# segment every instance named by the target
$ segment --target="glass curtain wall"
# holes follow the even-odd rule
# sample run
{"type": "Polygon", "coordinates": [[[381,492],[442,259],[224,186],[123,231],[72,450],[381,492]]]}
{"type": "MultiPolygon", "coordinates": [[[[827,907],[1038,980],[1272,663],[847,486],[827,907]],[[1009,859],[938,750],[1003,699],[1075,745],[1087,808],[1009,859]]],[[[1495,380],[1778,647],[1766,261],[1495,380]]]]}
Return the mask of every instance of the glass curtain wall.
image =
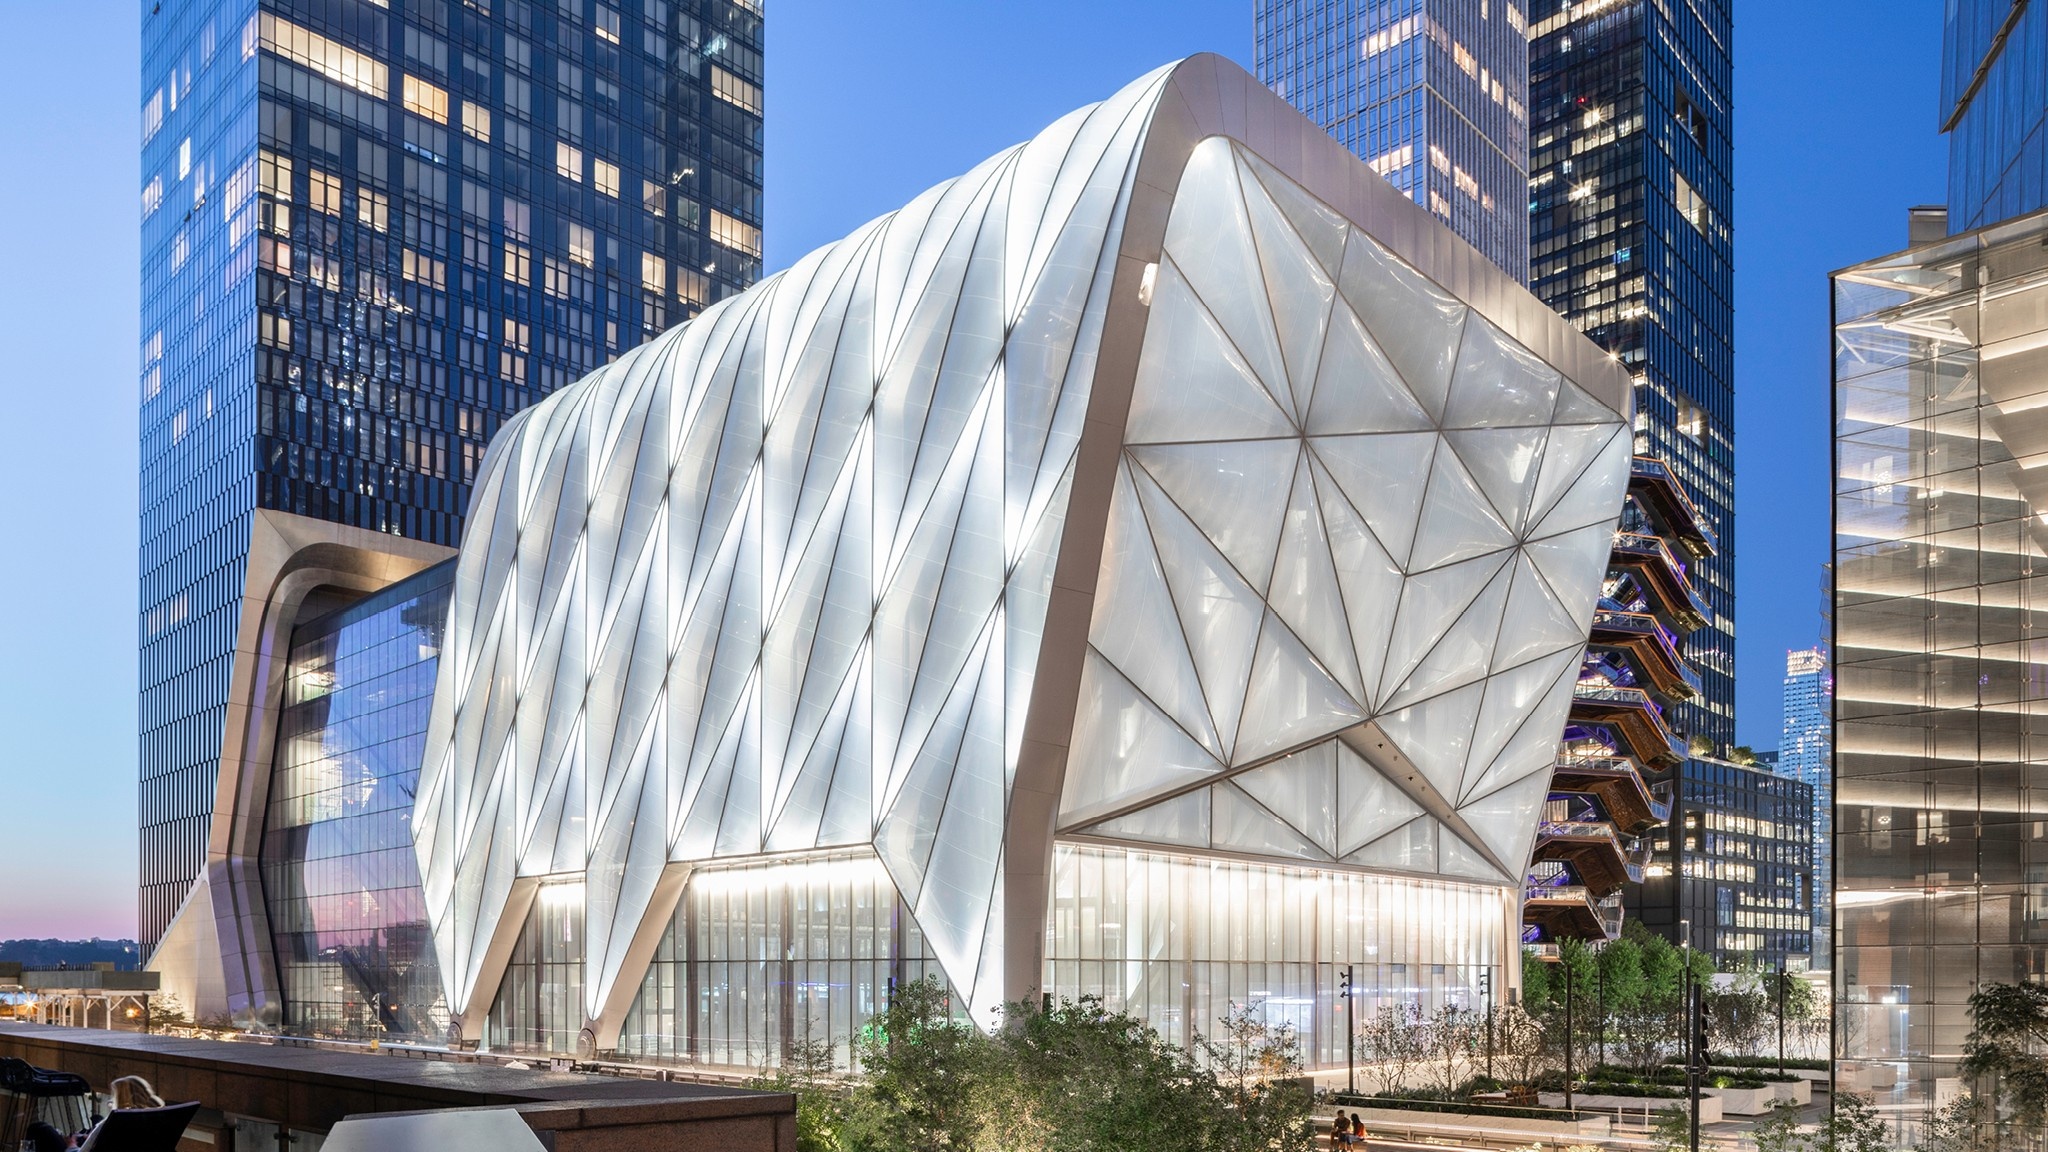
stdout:
{"type": "Polygon", "coordinates": [[[1842,271],[1834,277],[1835,557],[1835,843],[1838,1084],[1873,1090],[1904,1119],[1917,1115],[1960,1086],[1955,1068],[1971,1026],[1966,1000],[1985,983],[2037,980],[2048,974],[2048,653],[2037,633],[2048,590],[2042,559],[2048,482],[2020,463],[2048,449],[2048,215],[2038,215],[1842,271]]]}
{"type": "Polygon", "coordinates": [[[1426,1016],[1444,1005],[1483,1010],[1483,976],[1501,989],[1504,933],[1516,910],[1506,889],[1163,852],[1068,840],[1056,845],[1044,985],[1057,998],[1099,997],[1107,1008],[1137,1014],[1175,1044],[1218,1033],[1218,1021],[1236,1007],[1248,1007],[1270,1024],[1293,1026],[1310,1067],[1342,1066],[1346,1056],[1340,990],[1344,966],[1352,966],[1359,995],[1354,1016],[1361,1023],[1384,1005],[1412,1005],[1426,1016]]]}
{"type": "Polygon", "coordinates": [[[285,1006],[283,1027],[297,1034],[355,1038],[384,1036],[437,1039],[445,1035],[448,1018],[409,826],[454,568],[451,561],[293,631],[259,862],[285,1006]]]}
{"type": "Polygon", "coordinates": [[[573,1054],[578,1051],[578,1039],[584,1025],[585,893],[581,880],[545,882],[539,888],[508,965],[487,1021],[485,1048],[503,1053],[573,1054]]]}
{"type": "Polygon", "coordinates": [[[781,1062],[792,1047],[805,1043],[828,1045],[836,1068],[852,1068],[854,1039],[899,983],[944,974],[875,855],[861,852],[697,870],[660,944],[622,1030],[617,1057],[628,1060],[675,1061],[757,1068],[781,1062]]]}

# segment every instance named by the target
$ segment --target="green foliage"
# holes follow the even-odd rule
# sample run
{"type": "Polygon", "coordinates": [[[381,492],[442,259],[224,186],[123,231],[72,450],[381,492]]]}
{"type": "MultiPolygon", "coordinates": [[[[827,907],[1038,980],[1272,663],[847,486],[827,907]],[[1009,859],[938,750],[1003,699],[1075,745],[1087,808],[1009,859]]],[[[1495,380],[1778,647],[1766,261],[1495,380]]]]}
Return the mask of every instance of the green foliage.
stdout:
{"type": "Polygon", "coordinates": [[[1981,1105],[1973,1095],[1962,1094],[1941,1107],[1925,1125],[1921,1140],[1915,1147],[1915,1152],[1977,1152],[1982,1146],[1979,1136],[1981,1105]]]}
{"type": "MultiPolygon", "coordinates": [[[[1248,1152],[1270,1149],[1279,1152],[1308,1152],[1316,1145],[1312,1122],[1313,1095],[1308,1083],[1297,1078],[1303,1066],[1299,1043],[1291,1025],[1269,1026],[1251,1005],[1237,1005],[1219,1022],[1220,1030],[1214,1039],[1197,1037],[1196,1046],[1226,1102],[1205,1142],[1194,1142],[1183,1128],[1175,1132],[1177,1146],[1248,1152]]],[[[1144,1146],[1111,1142],[1093,1147],[1105,1150],[1144,1146]]]]}
{"type": "Polygon", "coordinates": [[[1407,1085],[1410,1073],[1423,1058],[1423,1021],[1413,1005],[1382,1004],[1365,1022],[1358,1037],[1357,1055],[1363,1066],[1366,1078],[1379,1095],[1394,1095],[1407,1085]]]}
{"type": "Polygon", "coordinates": [[[1965,1075],[1994,1083],[2000,1122],[2028,1131],[2039,1131],[2048,1126],[2048,986],[2031,983],[1987,983],[1968,1002],[1974,1027],[1966,1041],[1960,1069],[1965,1075]]]}
{"type": "Polygon", "coordinates": [[[856,1041],[856,1056],[867,1077],[848,1103],[842,1129],[844,1146],[852,1152],[934,1152],[977,1147],[990,1118],[987,1101],[1000,1091],[993,1043],[987,1035],[952,1014],[949,993],[937,978],[928,978],[898,987],[889,1004],[871,1020],[869,1029],[856,1041]]]}
{"type": "Polygon", "coordinates": [[[809,1041],[795,1045],[785,1053],[781,1067],[772,1074],[750,1081],[748,1087],[794,1094],[797,1104],[797,1152],[841,1152],[844,1146],[839,1135],[844,1115],[842,1100],[833,1083],[832,1050],[825,1042],[809,1041]]]}
{"type": "Polygon", "coordinates": [[[1532,1014],[1541,1016],[1547,1013],[1561,993],[1561,985],[1555,978],[1552,965],[1538,957],[1533,950],[1524,949],[1521,958],[1522,1002],[1532,1014]]]}
{"type": "Polygon", "coordinates": [[[1209,1152],[1305,1152],[1313,1146],[1310,1093],[1296,1077],[1302,1067],[1298,1044],[1290,1028],[1269,1026],[1253,1009],[1239,1008],[1221,1022],[1215,1039],[1198,1038],[1192,1050],[1166,1042],[1142,1018],[1106,1010],[1094,997],[1042,1007],[1019,1003],[1006,1008],[1003,1025],[993,1036],[954,1016],[945,986],[933,978],[900,988],[857,1046],[862,1075],[820,1109],[819,1123],[807,1124],[799,1092],[799,1150],[805,1152],[1081,1152],[1168,1147],[1209,1152]]]}
{"type": "Polygon", "coordinates": [[[1808,1143],[1799,1121],[1800,1106],[1780,1099],[1772,1104],[1766,1117],[1756,1122],[1751,1133],[1758,1152],[1804,1152],[1808,1143]]]}
{"type": "Polygon", "coordinates": [[[1842,1093],[1834,1096],[1830,1114],[1809,1146],[1815,1152],[1894,1152],[1884,1121],[1880,1118],[1868,1096],[1855,1093],[1842,1093]]]}

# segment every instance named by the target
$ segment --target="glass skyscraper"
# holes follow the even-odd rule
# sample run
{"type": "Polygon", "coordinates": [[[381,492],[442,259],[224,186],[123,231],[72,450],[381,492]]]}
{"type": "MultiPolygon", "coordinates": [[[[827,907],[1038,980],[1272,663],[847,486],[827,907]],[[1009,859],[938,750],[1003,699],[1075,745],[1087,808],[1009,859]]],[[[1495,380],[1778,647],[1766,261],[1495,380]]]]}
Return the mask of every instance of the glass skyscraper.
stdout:
{"type": "Polygon", "coordinates": [[[1529,222],[1522,209],[1529,166],[1527,19],[1514,0],[1257,0],[1254,44],[1256,76],[1338,139],[1409,198],[1437,216],[1516,280],[1526,284],[1529,272],[1529,222]]]}
{"type": "Polygon", "coordinates": [[[1544,3],[1529,14],[1531,289],[1621,362],[1636,380],[1635,452],[1667,462],[1718,538],[1720,550],[1695,565],[1691,581],[1710,609],[1709,621],[1687,640],[1687,653],[1702,679],[1702,695],[1677,706],[1676,719],[1695,754],[1726,755],[1734,741],[1734,545],[1731,21],[1726,0],[1670,5],[1627,0],[1574,4],[1544,3]]]}
{"type": "Polygon", "coordinates": [[[1962,232],[2048,207],[2048,105],[2040,93],[2048,50],[2048,9],[2012,0],[1950,0],[1947,6],[1941,80],[1941,126],[1950,142],[1948,221],[1953,232],[1962,232]]]}
{"type": "Polygon", "coordinates": [[[2039,605],[2048,602],[2043,523],[2048,494],[2030,466],[2048,435],[2048,242],[2048,213],[2035,213],[1848,268],[1834,276],[1835,564],[1835,982],[1838,1085],[1870,1089],[1910,1118],[1932,1109],[1957,1087],[1957,1065],[1973,1025],[1967,1001],[1983,984],[2040,981],[2048,972],[2048,802],[2034,793],[2048,777],[2048,658],[2038,634],[2039,605]]]}
{"type": "MultiPolygon", "coordinates": [[[[250,621],[270,589],[248,586],[265,511],[453,547],[486,442],[505,417],[756,279],[760,262],[762,22],[757,0],[240,0],[216,5],[163,5],[143,9],[141,499],[141,940],[155,943],[205,862],[220,761],[238,733],[230,683],[256,657],[250,621]]],[[[315,588],[301,614],[337,606],[315,588]]]]}
{"type": "Polygon", "coordinates": [[[1813,900],[1814,963],[1817,968],[1829,965],[1828,939],[1832,924],[1833,766],[1833,707],[1834,679],[1826,646],[1788,652],[1784,683],[1781,744],[1773,770],[1812,788],[1813,900]]]}

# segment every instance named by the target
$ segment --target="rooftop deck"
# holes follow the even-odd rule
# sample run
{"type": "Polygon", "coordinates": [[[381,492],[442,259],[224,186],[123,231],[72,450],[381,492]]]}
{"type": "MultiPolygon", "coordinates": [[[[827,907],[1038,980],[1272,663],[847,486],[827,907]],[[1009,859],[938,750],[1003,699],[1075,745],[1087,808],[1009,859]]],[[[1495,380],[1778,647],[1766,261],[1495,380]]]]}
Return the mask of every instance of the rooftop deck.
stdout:
{"type": "Polygon", "coordinates": [[[0,1055],[80,1075],[102,1093],[114,1077],[140,1074],[168,1101],[198,1100],[214,1123],[224,1114],[256,1119],[302,1131],[323,1132],[350,1115],[484,1107],[512,1107],[557,1152],[617,1152],[642,1148],[745,1152],[794,1152],[794,1096],[720,1086],[537,1069],[525,1070],[482,1063],[312,1049],[255,1041],[223,1041],[23,1024],[0,1024],[0,1055]]]}

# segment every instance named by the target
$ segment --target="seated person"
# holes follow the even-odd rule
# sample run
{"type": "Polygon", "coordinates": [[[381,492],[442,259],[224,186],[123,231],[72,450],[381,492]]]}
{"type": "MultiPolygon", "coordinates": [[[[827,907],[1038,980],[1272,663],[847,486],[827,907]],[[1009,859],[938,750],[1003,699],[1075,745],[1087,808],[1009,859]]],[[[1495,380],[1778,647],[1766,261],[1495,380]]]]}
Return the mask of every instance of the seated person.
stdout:
{"type": "Polygon", "coordinates": [[[29,1125],[25,1133],[24,1148],[31,1152],[65,1152],[75,1146],[71,1140],[53,1126],[45,1122],[37,1121],[29,1125]]]}

